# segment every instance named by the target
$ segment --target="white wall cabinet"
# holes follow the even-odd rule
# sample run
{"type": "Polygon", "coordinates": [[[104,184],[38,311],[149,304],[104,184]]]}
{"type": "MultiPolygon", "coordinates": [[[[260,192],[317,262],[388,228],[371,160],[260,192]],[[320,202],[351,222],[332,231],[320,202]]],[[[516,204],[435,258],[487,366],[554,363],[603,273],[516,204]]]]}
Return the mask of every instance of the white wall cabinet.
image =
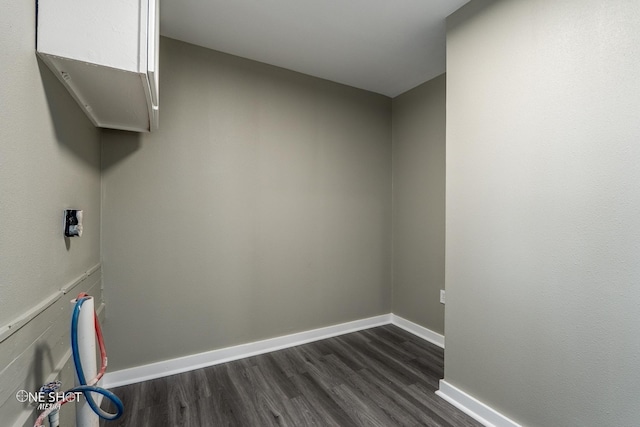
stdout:
{"type": "Polygon", "coordinates": [[[37,54],[57,76],[84,110],[93,123],[98,127],[137,131],[150,131],[158,127],[159,101],[158,72],[159,22],[158,0],[38,0],[37,54]]]}

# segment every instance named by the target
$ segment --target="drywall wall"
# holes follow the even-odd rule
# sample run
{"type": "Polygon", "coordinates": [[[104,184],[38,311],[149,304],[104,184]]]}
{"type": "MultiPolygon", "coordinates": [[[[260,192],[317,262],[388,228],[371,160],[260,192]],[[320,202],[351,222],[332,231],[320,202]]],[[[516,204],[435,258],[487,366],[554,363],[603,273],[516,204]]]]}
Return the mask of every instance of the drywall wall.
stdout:
{"type": "Polygon", "coordinates": [[[105,331],[118,339],[110,346],[110,366],[119,369],[307,330],[390,312],[391,214],[391,102],[389,98],[172,40],[162,37],[160,51],[162,108],[159,131],[141,135],[116,131],[103,132],[103,246],[105,297],[109,305],[105,331]]]}
{"type": "Polygon", "coordinates": [[[444,289],[445,247],[445,170],[446,78],[443,74],[393,99],[392,112],[393,240],[393,286],[392,309],[393,313],[443,335],[444,329],[444,306],[439,301],[439,290],[444,289]]]}
{"type": "Polygon", "coordinates": [[[479,1],[469,3],[449,19],[447,39],[447,144],[446,284],[447,288],[445,380],[526,426],[574,426],[637,425],[640,414],[637,397],[640,393],[640,265],[640,167],[640,122],[637,115],[640,110],[640,3],[636,1],[553,0],[479,1]]]}
{"type": "MultiPolygon", "coordinates": [[[[34,412],[34,408],[16,401],[15,392],[21,389],[35,390],[58,368],[63,369],[69,343],[68,322],[55,304],[12,335],[7,328],[42,302],[60,295],[60,288],[78,282],[74,290],[82,291],[92,288],[94,292],[100,292],[101,273],[99,268],[100,210],[100,164],[99,131],[92,126],[60,83],[35,56],[35,2],[10,2],[3,5],[0,15],[0,65],[3,77],[0,84],[0,328],[3,338],[0,344],[0,417],[3,425],[22,425],[34,412]],[[83,209],[85,213],[84,236],[66,241],[63,236],[63,211],[66,207],[83,209]],[[92,273],[90,281],[85,278],[87,271],[92,273]]],[[[72,385],[72,377],[66,374],[62,377],[66,385],[72,385]]]]}

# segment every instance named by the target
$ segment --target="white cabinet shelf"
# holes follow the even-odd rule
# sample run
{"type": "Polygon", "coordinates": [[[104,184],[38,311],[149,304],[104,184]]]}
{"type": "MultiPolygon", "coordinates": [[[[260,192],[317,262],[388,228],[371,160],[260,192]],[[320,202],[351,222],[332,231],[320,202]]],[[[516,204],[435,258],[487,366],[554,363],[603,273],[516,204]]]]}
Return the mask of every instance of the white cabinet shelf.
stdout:
{"type": "Polygon", "coordinates": [[[37,53],[70,92],[96,126],[134,131],[150,131],[158,127],[158,66],[159,20],[158,0],[38,0],[37,53]]]}

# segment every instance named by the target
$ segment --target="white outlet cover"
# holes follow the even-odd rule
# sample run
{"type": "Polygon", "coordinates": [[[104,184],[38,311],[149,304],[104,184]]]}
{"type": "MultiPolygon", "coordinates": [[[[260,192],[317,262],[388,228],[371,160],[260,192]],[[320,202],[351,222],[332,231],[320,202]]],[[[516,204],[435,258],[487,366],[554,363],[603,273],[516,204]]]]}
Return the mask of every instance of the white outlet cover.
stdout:
{"type": "Polygon", "coordinates": [[[440,303],[445,304],[445,290],[440,290],[440,303]]]}

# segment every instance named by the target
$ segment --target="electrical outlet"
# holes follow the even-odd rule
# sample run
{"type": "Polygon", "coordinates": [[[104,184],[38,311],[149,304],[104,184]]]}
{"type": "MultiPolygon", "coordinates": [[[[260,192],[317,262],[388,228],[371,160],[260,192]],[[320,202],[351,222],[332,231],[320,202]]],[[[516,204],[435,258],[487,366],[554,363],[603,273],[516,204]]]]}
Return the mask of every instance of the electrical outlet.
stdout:
{"type": "Polygon", "coordinates": [[[440,303],[445,304],[445,290],[440,290],[440,303]]]}

